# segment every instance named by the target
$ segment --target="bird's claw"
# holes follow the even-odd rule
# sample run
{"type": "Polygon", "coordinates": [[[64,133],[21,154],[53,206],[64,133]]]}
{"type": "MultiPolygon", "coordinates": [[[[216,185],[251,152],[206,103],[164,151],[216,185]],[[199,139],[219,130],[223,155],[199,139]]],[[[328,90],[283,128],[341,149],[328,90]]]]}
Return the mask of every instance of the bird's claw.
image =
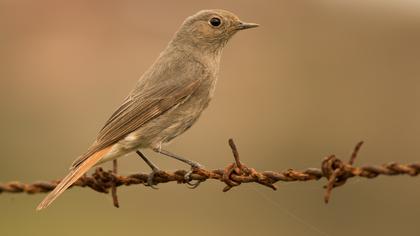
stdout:
{"type": "Polygon", "coordinates": [[[201,180],[196,180],[195,182],[191,182],[193,181],[191,177],[191,174],[196,170],[204,168],[202,167],[205,167],[198,163],[195,163],[191,165],[191,169],[184,175],[184,180],[187,182],[185,182],[188,186],[188,188],[193,189],[197,188],[203,181],[201,180]]]}
{"type": "Polygon", "coordinates": [[[157,189],[155,190],[159,189],[155,183],[154,185],[154,181],[155,175],[159,172],[161,171],[158,169],[153,169],[151,173],[148,175],[147,182],[147,186],[151,187],[153,189],[157,189]]]}

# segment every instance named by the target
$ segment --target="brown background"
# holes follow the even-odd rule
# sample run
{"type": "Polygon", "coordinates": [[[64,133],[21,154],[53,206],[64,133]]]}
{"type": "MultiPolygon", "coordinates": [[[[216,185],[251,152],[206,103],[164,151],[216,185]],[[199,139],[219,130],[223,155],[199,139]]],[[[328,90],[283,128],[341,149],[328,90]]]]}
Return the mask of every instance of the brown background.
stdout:
{"type": "MultiPolygon", "coordinates": [[[[236,13],[242,20],[260,23],[262,27],[237,34],[224,51],[219,82],[213,102],[200,120],[192,129],[169,146],[170,150],[200,162],[209,168],[223,167],[232,160],[226,139],[234,137],[247,164],[260,170],[317,167],[324,156],[334,153],[346,159],[357,140],[367,141],[356,164],[378,164],[393,161],[408,163],[420,160],[420,110],[418,106],[420,85],[420,4],[415,1],[326,1],[163,1],[28,1],[0,0],[0,150],[0,182],[19,180],[27,182],[60,178],[65,174],[70,163],[87,148],[104,122],[164,47],[184,18],[201,9],[222,8],[236,13]]],[[[418,230],[420,178],[400,177],[383,177],[373,180],[352,180],[346,186],[335,191],[331,203],[325,206],[322,201],[324,180],[317,182],[280,184],[277,192],[255,185],[244,185],[228,193],[221,193],[223,184],[211,180],[194,191],[176,184],[160,185],[158,191],[140,187],[126,187],[119,190],[121,209],[113,209],[110,196],[83,189],[74,189],[67,192],[47,210],[37,213],[33,210],[45,195],[0,194],[0,235],[177,235],[376,235],[415,234],[418,230]]],[[[131,155],[120,161],[120,171],[126,174],[149,170],[139,158],[131,155]]],[[[186,166],[152,153],[146,153],[164,169],[178,169],[186,166]]]]}

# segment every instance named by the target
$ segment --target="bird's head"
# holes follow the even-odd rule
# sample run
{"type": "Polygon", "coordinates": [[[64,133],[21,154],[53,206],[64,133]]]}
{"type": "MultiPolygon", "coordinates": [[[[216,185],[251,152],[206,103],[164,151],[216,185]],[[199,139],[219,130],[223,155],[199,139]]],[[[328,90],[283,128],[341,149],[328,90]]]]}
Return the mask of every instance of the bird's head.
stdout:
{"type": "Polygon", "coordinates": [[[188,44],[191,46],[195,46],[202,49],[220,50],[235,33],[241,30],[257,27],[259,24],[251,23],[247,23],[242,21],[234,14],[228,11],[216,9],[217,10],[202,10],[186,19],[176,34],[174,41],[178,41],[184,44],[188,44]]]}

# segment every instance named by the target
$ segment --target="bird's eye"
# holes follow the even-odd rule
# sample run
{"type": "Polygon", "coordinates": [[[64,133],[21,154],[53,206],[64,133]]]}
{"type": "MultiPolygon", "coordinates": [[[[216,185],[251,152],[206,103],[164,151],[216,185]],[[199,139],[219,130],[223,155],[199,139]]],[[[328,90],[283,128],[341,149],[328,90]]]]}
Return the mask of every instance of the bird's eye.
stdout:
{"type": "Polygon", "coordinates": [[[211,18],[209,22],[212,26],[217,27],[221,24],[221,20],[219,18],[215,17],[214,17],[212,18],[211,18]]]}

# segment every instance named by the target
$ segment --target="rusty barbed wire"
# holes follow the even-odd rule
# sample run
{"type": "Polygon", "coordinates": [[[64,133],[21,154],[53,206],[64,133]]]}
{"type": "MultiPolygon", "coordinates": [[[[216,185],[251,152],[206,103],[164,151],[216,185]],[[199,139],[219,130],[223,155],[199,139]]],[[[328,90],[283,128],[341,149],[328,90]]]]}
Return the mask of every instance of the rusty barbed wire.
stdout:
{"type": "MultiPolygon", "coordinates": [[[[238,151],[232,139],[230,139],[229,144],[232,150],[235,162],[222,169],[207,170],[205,169],[195,169],[191,175],[191,180],[199,181],[203,181],[211,179],[220,181],[226,184],[223,190],[225,192],[244,183],[257,183],[275,190],[278,188],[273,184],[280,181],[285,182],[318,180],[322,178],[327,178],[327,184],[323,187],[326,189],[324,199],[325,203],[328,203],[333,189],[344,185],[348,179],[355,177],[361,177],[370,179],[383,175],[389,176],[402,175],[417,176],[420,172],[420,163],[406,164],[401,164],[393,162],[375,166],[368,166],[356,167],[353,165],[363,142],[359,142],[356,146],[348,162],[344,162],[334,155],[329,156],[324,159],[321,164],[321,168],[311,168],[301,171],[290,169],[281,172],[269,171],[258,172],[254,168],[250,168],[243,164],[240,160],[238,151]]],[[[107,193],[111,190],[114,206],[119,207],[116,188],[124,185],[125,186],[141,184],[147,186],[148,178],[149,174],[141,173],[124,176],[117,174],[117,164],[115,160],[113,163],[113,170],[106,171],[101,168],[97,168],[91,176],[85,175],[73,184],[72,187],[87,187],[101,193],[107,193]]],[[[43,181],[27,184],[15,181],[2,184],[0,182],[0,193],[25,193],[30,194],[50,192],[59,184],[59,180],[52,181],[43,181]]],[[[155,185],[170,182],[187,183],[184,177],[188,170],[177,170],[172,172],[166,171],[160,171],[156,173],[153,180],[155,185]]]]}

